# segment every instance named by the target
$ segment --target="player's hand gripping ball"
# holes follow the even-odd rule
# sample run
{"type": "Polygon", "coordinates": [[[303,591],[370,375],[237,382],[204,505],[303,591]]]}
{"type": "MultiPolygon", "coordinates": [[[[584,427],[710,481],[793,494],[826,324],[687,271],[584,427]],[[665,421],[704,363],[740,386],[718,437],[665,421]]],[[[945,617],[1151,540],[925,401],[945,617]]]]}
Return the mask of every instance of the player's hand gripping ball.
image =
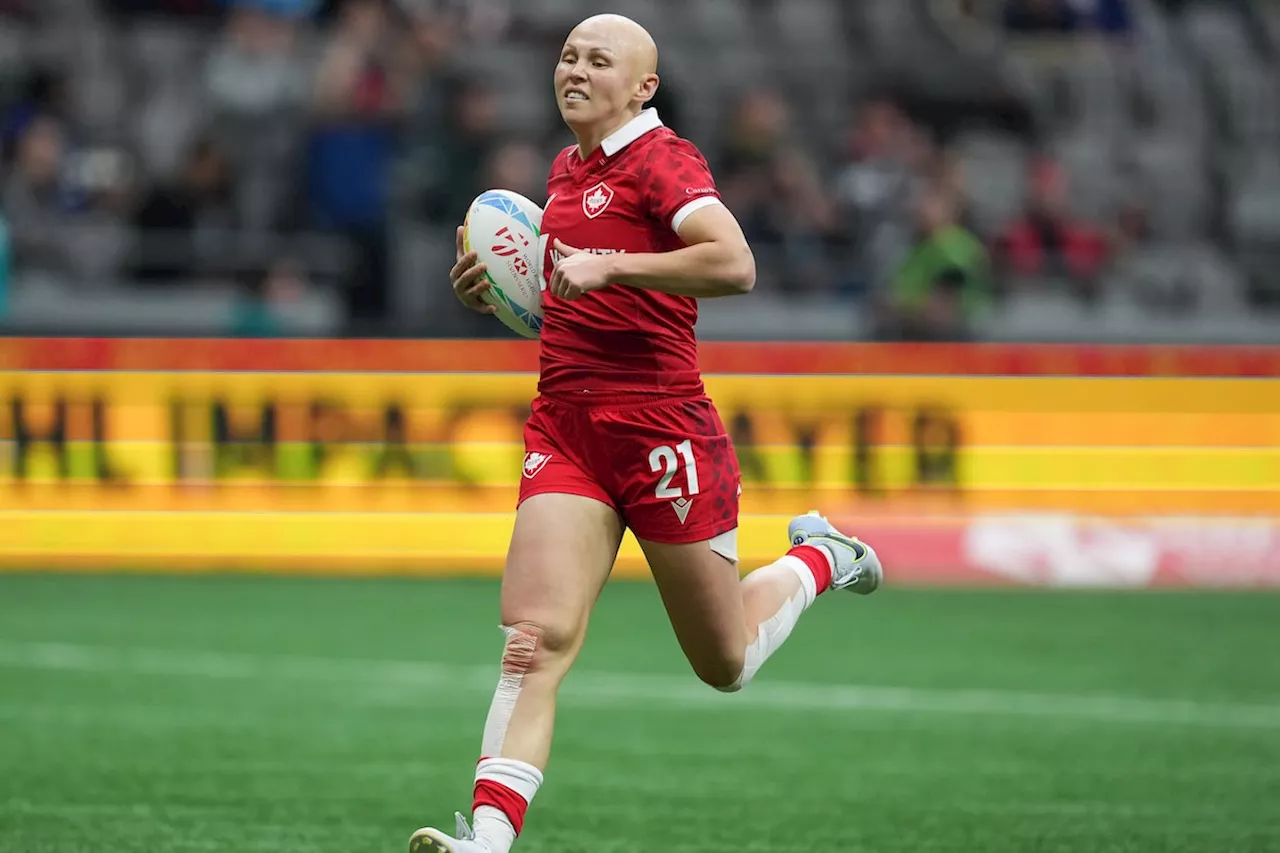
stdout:
{"type": "Polygon", "coordinates": [[[479,261],[476,251],[467,251],[464,245],[464,226],[458,226],[456,238],[456,262],[449,274],[450,283],[457,298],[467,307],[480,313],[489,314],[496,313],[496,307],[485,302],[480,296],[490,287],[485,274],[488,268],[479,261]]]}
{"type": "Polygon", "coordinates": [[[556,297],[571,301],[589,292],[600,289],[609,284],[611,261],[609,256],[593,254],[567,245],[558,239],[554,241],[555,250],[562,256],[560,261],[555,265],[548,288],[556,297]]]}

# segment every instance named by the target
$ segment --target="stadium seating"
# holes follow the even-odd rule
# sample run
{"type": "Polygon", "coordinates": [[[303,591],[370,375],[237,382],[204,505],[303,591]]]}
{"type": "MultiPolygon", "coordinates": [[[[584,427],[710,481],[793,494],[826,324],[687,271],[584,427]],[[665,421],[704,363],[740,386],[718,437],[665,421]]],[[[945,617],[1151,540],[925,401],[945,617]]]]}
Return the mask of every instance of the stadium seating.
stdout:
{"type": "MultiPolygon", "coordinates": [[[[1276,336],[1243,318],[1280,294],[1274,271],[1280,250],[1280,118],[1274,103],[1280,80],[1280,6],[1191,2],[1174,15],[1152,0],[1130,0],[1134,32],[1123,42],[1090,36],[1027,39],[999,30],[1000,2],[975,3],[979,17],[960,25],[954,0],[872,0],[850,5],[828,0],[626,0],[614,6],[648,25],[658,38],[679,116],[679,129],[713,155],[720,149],[736,95],[767,83],[784,94],[798,139],[817,161],[833,193],[862,98],[886,88],[949,103],[997,86],[1024,102],[1035,125],[1029,134],[967,121],[943,141],[963,177],[967,224],[989,239],[1020,212],[1028,191],[1027,171],[1037,154],[1050,153],[1066,169],[1072,212],[1109,231],[1121,207],[1138,203],[1146,212],[1150,238],[1134,256],[1117,259],[1106,281],[1142,280],[1142,293],[1200,290],[1188,306],[1213,304],[1217,316],[1241,318],[1240,335],[1276,336]],[[1186,251],[1204,273],[1186,282],[1186,251]]],[[[208,64],[224,35],[216,21],[110,15],[94,0],[42,1],[36,20],[0,19],[0,81],[13,93],[33,66],[65,68],[68,120],[79,137],[129,152],[139,187],[176,176],[194,139],[212,131],[231,148],[239,176],[234,202],[248,228],[275,229],[295,202],[307,120],[304,109],[246,115],[222,109],[210,89],[208,64]]],[[[567,140],[548,95],[557,32],[598,6],[585,0],[544,0],[534,6],[507,3],[513,22],[502,40],[459,49],[460,67],[483,78],[500,93],[503,130],[536,140],[548,153],[567,140]]],[[[446,335],[475,327],[450,306],[442,281],[453,239],[448,225],[427,224],[413,206],[397,202],[390,212],[392,291],[389,331],[446,335]]],[[[66,300],[62,311],[48,308],[49,285],[33,279],[26,297],[20,269],[18,295],[4,323],[18,330],[29,326],[81,328],[93,317],[118,317],[118,330],[144,331],[152,321],[217,332],[220,313],[202,310],[214,284],[172,290],[146,310],[100,310],[81,300],[66,300]]],[[[987,319],[981,333],[1002,338],[1034,337],[1053,312],[1056,337],[1083,339],[1109,334],[1089,308],[1035,304],[1040,297],[1025,294],[987,319]]],[[[868,332],[847,286],[834,280],[805,286],[803,299],[769,302],[767,314],[783,327],[819,317],[846,316],[848,323],[817,322],[814,334],[851,338],[868,332]]],[[[138,292],[128,281],[129,237],[85,241],[89,282],[65,281],[54,288],[128,305],[138,292]]],[[[298,314],[284,326],[336,332],[342,328],[342,271],[318,263],[306,298],[281,310],[298,314]]],[[[703,333],[759,326],[762,307],[717,306],[703,333]]],[[[298,30],[298,63],[312,63],[328,34],[306,23],[298,30]]],[[[1160,338],[1162,320],[1138,314],[1136,338],[1160,338]]],[[[824,268],[862,267],[864,260],[835,247],[824,268]]],[[[1212,337],[1211,321],[1187,306],[1180,324],[1206,323],[1196,337],[1212,337]]],[[[330,257],[344,256],[344,237],[318,237],[330,257]]],[[[761,292],[786,291],[785,282],[764,281],[761,292]]]]}

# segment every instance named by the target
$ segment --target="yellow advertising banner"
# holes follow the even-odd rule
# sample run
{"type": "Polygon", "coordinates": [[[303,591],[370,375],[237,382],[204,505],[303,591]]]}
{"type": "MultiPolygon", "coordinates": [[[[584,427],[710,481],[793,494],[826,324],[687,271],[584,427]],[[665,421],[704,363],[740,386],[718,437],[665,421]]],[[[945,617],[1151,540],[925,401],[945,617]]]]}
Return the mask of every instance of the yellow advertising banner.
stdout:
{"type": "MultiPolygon", "coordinates": [[[[903,496],[920,488],[948,488],[968,493],[1102,490],[1187,492],[1187,508],[1206,509],[1208,493],[1276,489],[1280,484],[1280,383],[1254,380],[785,376],[717,376],[706,383],[735,439],[747,482],[769,490],[818,489],[903,496]]],[[[356,500],[348,487],[447,486],[450,494],[466,488],[513,486],[519,477],[522,428],[535,387],[534,377],[521,374],[170,373],[29,373],[1,373],[10,402],[0,415],[0,436],[11,448],[0,464],[4,505],[15,507],[34,493],[11,488],[18,484],[92,484],[103,508],[128,497],[132,487],[218,485],[244,496],[254,492],[243,488],[293,486],[334,493],[333,501],[356,500]]],[[[1082,494],[1080,508],[1091,509],[1096,499],[1082,494]]]]}
{"type": "MultiPolygon", "coordinates": [[[[537,379],[526,373],[430,373],[22,371],[0,373],[5,401],[0,420],[0,554],[11,564],[49,559],[88,564],[151,562],[429,567],[499,566],[506,545],[523,456],[521,434],[537,379]]],[[[788,375],[708,376],[707,386],[735,440],[744,477],[743,554],[777,555],[777,518],[813,507],[874,517],[1041,510],[1094,514],[1280,515],[1280,381],[1264,379],[788,375]]],[[[622,564],[637,564],[638,552],[629,544],[622,564]]]]}

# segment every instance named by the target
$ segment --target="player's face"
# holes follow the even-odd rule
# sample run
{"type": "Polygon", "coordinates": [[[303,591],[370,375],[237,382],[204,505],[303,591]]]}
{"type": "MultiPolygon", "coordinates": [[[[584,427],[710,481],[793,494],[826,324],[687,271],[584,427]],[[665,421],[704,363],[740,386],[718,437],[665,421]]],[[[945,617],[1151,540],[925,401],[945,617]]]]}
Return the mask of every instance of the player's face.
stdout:
{"type": "Polygon", "coordinates": [[[609,121],[623,112],[631,102],[636,88],[633,71],[628,57],[605,39],[593,38],[590,32],[572,34],[562,50],[555,74],[555,84],[558,106],[565,121],[572,126],[586,126],[609,121]]]}

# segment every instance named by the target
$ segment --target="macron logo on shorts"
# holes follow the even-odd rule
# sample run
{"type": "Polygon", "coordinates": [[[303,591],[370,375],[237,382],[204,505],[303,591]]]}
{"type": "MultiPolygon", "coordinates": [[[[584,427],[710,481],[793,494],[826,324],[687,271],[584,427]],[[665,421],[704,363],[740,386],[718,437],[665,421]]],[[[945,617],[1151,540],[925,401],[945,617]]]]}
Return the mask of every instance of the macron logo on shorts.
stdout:
{"type": "Polygon", "coordinates": [[[537,452],[528,452],[525,456],[522,470],[524,478],[532,479],[544,468],[551,458],[551,454],[544,454],[537,452]]]}
{"type": "Polygon", "coordinates": [[[672,501],[672,506],[681,524],[685,524],[693,502],[691,498],[683,497],[672,501]]]}

